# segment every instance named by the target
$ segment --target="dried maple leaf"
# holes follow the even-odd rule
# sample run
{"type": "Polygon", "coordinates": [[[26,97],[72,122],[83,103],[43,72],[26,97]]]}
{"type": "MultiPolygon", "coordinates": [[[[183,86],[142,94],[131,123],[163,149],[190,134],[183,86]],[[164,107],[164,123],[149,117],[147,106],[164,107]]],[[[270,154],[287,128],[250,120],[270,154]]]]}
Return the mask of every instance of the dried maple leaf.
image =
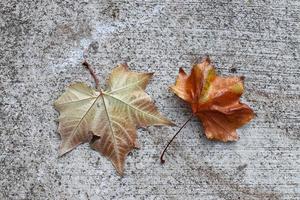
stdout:
{"type": "MultiPolygon", "coordinates": [[[[113,164],[119,174],[122,174],[124,169],[124,162],[127,154],[134,148],[138,147],[136,139],[136,127],[151,125],[171,125],[172,123],[167,119],[161,116],[155,107],[150,98],[144,91],[153,73],[138,73],[129,71],[126,65],[118,65],[112,72],[108,80],[108,87],[105,92],[101,89],[95,90],[83,83],[76,83],[69,86],[63,95],[56,100],[54,106],[60,112],[59,121],[59,126],[58,130],[62,139],[62,143],[60,147],[60,156],[70,151],[80,144],[86,142],[90,142],[91,147],[98,151],[112,161],[113,164]]],[[[91,73],[94,78],[97,86],[98,80],[88,64],[84,63],[91,73]]]]}
{"type": "MultiPolygon", "coordinates": [[[[207,138],[225,142],[238,140],[236,129],[249,122],[254,116],[252,109],[245,104],[240,102],[240,98],[244,90],[243,79],[242,77],[221,77],[217,76],[216,72],[208,56],[202,63],[194,65],[189,76],[187,75],[181,67],[175,85],[171,86],[171,90],[178,96],[190,104],[193,112],[192,116],[195,116],[202,121],[207,138]]],[[[161,157],[161,161],[164,162],[163,155],[166,149],[178,133],[177,132],[164,150],[161,157]]],[[[191,118],[181,127],[180,131],[191,118]]]]}

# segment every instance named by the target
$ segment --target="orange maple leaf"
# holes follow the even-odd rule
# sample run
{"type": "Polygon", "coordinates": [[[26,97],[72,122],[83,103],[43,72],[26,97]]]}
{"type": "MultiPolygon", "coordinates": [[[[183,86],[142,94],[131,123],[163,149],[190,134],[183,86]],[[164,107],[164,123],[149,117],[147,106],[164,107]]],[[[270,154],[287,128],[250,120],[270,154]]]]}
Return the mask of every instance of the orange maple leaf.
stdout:
{"type": "Polygon", "coordinates": [[[217,140],[225,142],[238,140],[238,136],[236,132],[236,129],[244,125],[254,118],[254,111],[248,106],[240,102],[240,98],[244,90],[243,77],[223,77],[217,76],[216,70],[208,57],[201,62],[201,63],[194,65],[190,75],[187,75],[181,67],[175,85],[171,86],[172,91],[178,96],[190,104],[192,109],[193,115],[197,116],[202,121],[206,136],[210,139],[217,140]]]}

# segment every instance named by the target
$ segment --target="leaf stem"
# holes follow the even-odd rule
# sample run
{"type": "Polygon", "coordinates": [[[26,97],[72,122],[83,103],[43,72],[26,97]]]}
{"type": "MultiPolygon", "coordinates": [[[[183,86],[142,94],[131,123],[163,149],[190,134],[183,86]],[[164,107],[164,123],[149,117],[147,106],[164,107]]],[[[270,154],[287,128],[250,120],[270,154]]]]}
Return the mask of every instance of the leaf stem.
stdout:
{"type": "Polygon", "coordinates": [[[99,79],[97,77],[95,72],[91,66],[86,60],[85,58],[84,61],[82,64],[84,66],[85,66],[86,69],[88,69],[91,75],[95,82],[95,85],[96,89],[99,89],[99,79]]]}
{"type": "Polygon", "coordinates": [[[194,116],[194,112],[188,119],[180,128],[175,134],[172,138],[168,143],[164,149],[160,157],[161,164],[164,164],[165,162],[164,158],[163,158],[165,153],[169,146],[175,138],[186,125],[192,118],[194,116]]]}

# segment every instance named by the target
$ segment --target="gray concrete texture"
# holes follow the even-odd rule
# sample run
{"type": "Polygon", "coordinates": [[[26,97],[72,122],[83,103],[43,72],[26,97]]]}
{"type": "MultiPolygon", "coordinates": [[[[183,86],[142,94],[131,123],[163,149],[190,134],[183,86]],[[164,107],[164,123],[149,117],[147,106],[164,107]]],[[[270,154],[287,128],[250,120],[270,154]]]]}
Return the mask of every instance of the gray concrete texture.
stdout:
{"type": "Polygon", "coordinates": [[[38,1],[0,0],[0,87],[1,91],[0,102],[1,109],[0,138],[0,199],[92,199],[275,199],[300,199],[300,13],[300,0],[255,0],[123,1],[76,1],[48,0],[38,1]],[[190,115],[190,107],[168,90],[168,86],[174,83],[179,67],[184,67],[188,72],[192,63],[205,55],[210,55],[216,66],[219,73],[223,75],[245,75],[246,92],[242,99],[256,111],[257,117],[249,124],[238,130],[240,141],[232,143],[213,142],[206,139],[201,126],[197,119],[192,120],[172,144],[166,156],[166,163],[162,166],[159,161],[159,155],[164,146],[179,127],[152,127],[137,130],[141,148],[132,152],[126,161],[124,178],[118,175],[110,162],[85,144],[80,146],[63,157],[57,157],[60,138],[55,120],[59,115],[51,105],[71,82],[81,81],[94,85],[90,75],[81,65],[84,49],[88,49],[88,60],[94,67],[103,85],[108,74],[118,63],[127,62],[131,70],[142,72],[156,72],[147,90],[162,113],[180,126],[190,115]]]}

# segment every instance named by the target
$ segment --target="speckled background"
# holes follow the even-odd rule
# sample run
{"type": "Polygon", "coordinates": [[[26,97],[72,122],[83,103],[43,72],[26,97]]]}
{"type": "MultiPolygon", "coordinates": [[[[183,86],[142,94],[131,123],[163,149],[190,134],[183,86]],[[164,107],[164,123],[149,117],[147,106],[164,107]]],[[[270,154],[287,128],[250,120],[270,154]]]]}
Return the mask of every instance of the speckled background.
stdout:
{"type": "Polygon", "coordinates": [[[265,0],[133,1],[76,1],[48,0],[38,1],[0,0],[0,112],[0,199],[93,199],[229,199],[300,199],[300,0],[265,0]],[[240,141],[233,143],[212,142],[206,139],[200,123],[194,118],[171,145],[166,157],[167,161],[162,167],[159,162],[159,156],[163,147],[179,127],[153,127],[137,130],[141,147],[127,157],[124,177],[119,177],[108,160],[89,148],[87,144],[80,146],[63,157],[57,157],[60,140],[55,120],[58,116],[51,103],[64,91],[65,86],[75,81],[82,81],[93,84],[89,74],[81,65],[84,49],[88,49],[88,59],[97,71],[103,85],[108,74],[117,63],[127,62],[132,70],[154,72],[155,75],[147,90],[161,112],[180,126],[190,115],[190,109],[185,103],[168,91],[168,86],[174,83],[179,67],[183,67],[188,71],[192,63],[205,55],[210,55],[220,73],[224,75],[245,75],[246,92],[242,99],[256,111],[257,117],[248,125],[238,130],[240,141]]]}

